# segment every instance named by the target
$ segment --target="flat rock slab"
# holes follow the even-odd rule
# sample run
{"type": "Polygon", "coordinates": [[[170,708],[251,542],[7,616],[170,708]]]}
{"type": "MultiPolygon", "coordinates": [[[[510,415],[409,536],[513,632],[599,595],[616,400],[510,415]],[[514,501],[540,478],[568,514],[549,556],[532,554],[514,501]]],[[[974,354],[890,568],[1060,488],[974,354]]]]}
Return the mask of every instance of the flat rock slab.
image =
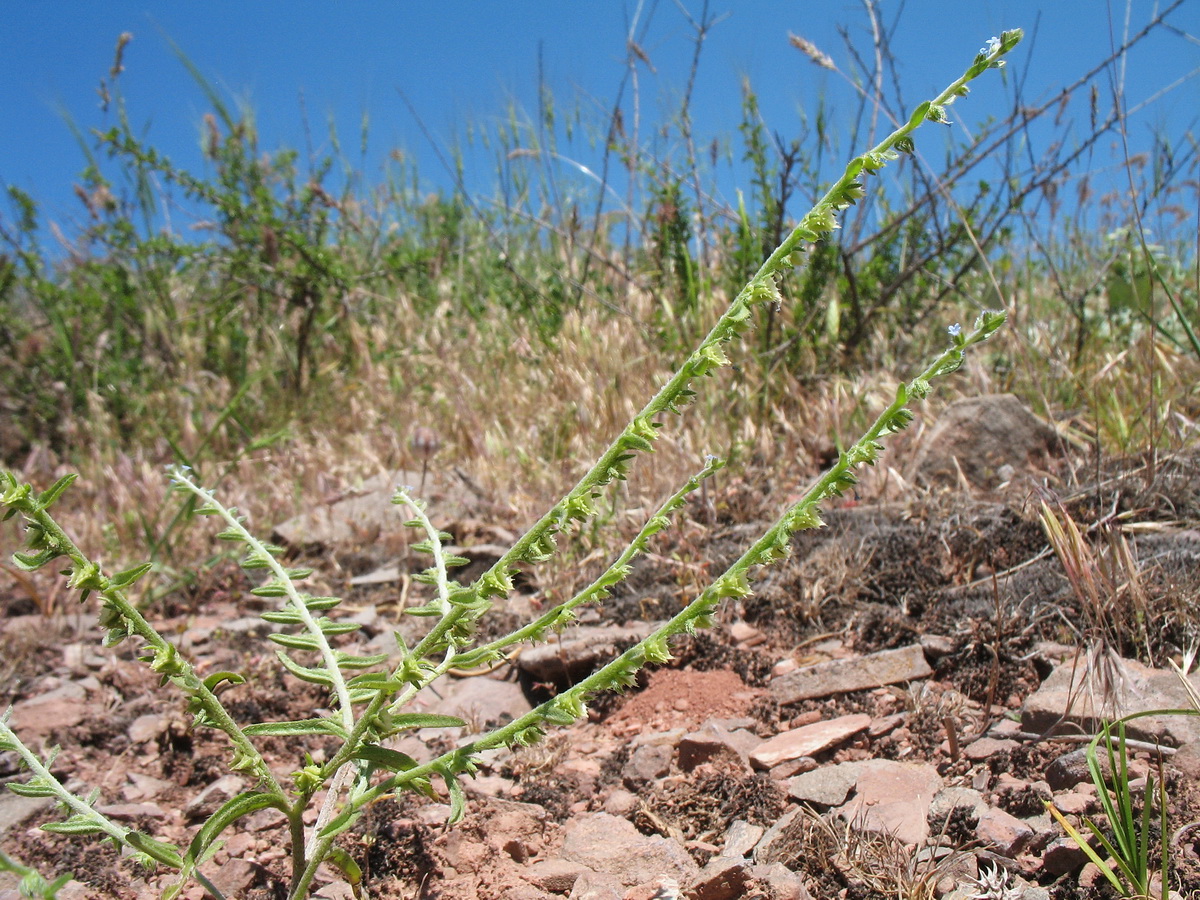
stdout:
{"type": "Polygon", "coordinates": [[[906,844],[918,844],[929,837],[928,813],[934,798],[943,787],[943,780],[932,765],[876,759],[857,763],[854,798],[839,808],[839,813],[847,820],[869,831],[890,833],[906,844]]]}
{"type": "MultiPolygon", "coordinates": [[[[1066,661],[1058,666],[1033,694],[1028,696],[1021,712],[1021,724],[1025,731],[1040,734],[1052,729],[1061,732],[1095,731],[1102,719],[1111,720],[1131,713],[1159,709],[1191,709],[1186,690],[1173,670],[1154,669],[1133,660],[1119,659],[1116,670],[1120,673],[1115,690],[1105,693],[1089,684],[1083,662],[1066,661]]],[[[1200,741],[1200,717],[1180,715],[1138,718],[1126,724],[1128,737],[1150,741],[1161,741],[1171,746],[1180,747],[1200,741]]],[[[1200,675],[1194,674],[1188,679],[1200,690],[1200,675]]]]}
{"type": "Polygon", "coordinates": [[[830,661],[797,670],[773,679],[769,688],[772,698],[781,704],[786,704],[838,694],[927,678],[933,673],[919,644],[883,651],[852,659],[830,661]]]}
{"type": "Polygon", "coordinates": [[[859,713],[817,722],[784,732],[763,742],[749,754],[750,763],[758,769],[768,769],[780,763],[806,756],[812,756],[838,744],[869,726],[872,720],[870,716],[859,713]]]}

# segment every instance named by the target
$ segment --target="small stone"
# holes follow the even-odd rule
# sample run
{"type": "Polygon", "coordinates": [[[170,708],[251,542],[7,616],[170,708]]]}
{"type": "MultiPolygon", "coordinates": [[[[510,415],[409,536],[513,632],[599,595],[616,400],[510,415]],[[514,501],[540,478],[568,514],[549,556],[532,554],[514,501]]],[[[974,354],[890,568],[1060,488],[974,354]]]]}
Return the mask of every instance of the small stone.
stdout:
{"type": "Polygon", "coordinates": [[[79,724],[84,718],[87,710],[86,693],[83,687],[73,682],[67,682],[42,694],[20,702],[13,706],[11,724],[15,731],[29,743],[31,738],[44,738],[55,732],[61,731],[79,724]]]}
{"type": "Polygon", "coordinates": [[[772,667],[772,676],[776,678],[793,672],[800,668],[799,664],[793,659],[789,657],[779,661],[772,667]]]}
{"type": "Polygon", "coordinates": [[[211,876],[211,882],[227,897],[242,897],[251,888],[269,883],[271,876],[264,867],[256,863],[241,859],[231,859],[211,876]]]}
{"type": "Polygon", "coordinates": [[[603,813],[593,813],[579,816],[568,822],[565,828],[561,857],[588,867],[598,874],[613,876],[626,886],[637,885],[663,875],[686,880],[698,873],[698,867],[684,848],[674,841],[663,837],[642,835],[629,821],[603,813]]]}
{"type": "Polygon", "coordinates": [[[131,742],[135,744],[147,743],[156,739],[167,730],[169,720],[167,716],[157,713],[140,715],[130,724],[127,730],[127,734],[131,742]]]}
{"type": "Polygon", "coordinates": [[[223,804],[239,793],[244,788],[244,780],[238,776],[230,774],[219,778],[190,800],[184,807],[184,814],[186,819],[193,821],[210,816],[223,804]]]}
{"type": "Polygon", "coordinates": [[[670,746],[659,744],[648,744],[637,748],[631,755],[622,773],[624,783],[631,788],[655,781],[669,773],[675,750],[670,746]]]}
{"type": "Polygon", "coordinates": [[[993,807],[988,807],[980,812],[976,832],[977,839],[985,846],[1005,857],[1016,858],[1034,836],[1034,830],[1026,823],[1003,810],[993,807]]]}
{"type": "Polygon", "coordinates": [[[817,769],[819,764],[813,757],[803,756],[795,759],[786,761],[773,766],[768,772],[769,776],[776,781],[784,781],[795,776],[817,769]]]}
{"type": "Polygon", "coordinates": [[[1086,815],[1093,798],[1090,794],[1074,791],[1065,791],[1055,795],[1053,800],[1055,808],[1065,815],[1086,815]]]}
{"type": "Polygon", "coordinates": [[[741,858],[748,857],[766,830],[761,826],[752,824],[744,820],[739,819],[732,822],[726,833],[724,845],[719,855],[723,856],[741,858]]]}
{"type": "Polygon", "coordinates": [[[570,892],[579,878],[586,873],[594,874],[591,870],[581,864],[557,858],[535,861],[522,872],[522,877],[531,884],[551,893],[564,894],[570,892]]]}
{"type": "Polygon", "coordinates": [[[765,641],[765,636],[759,628],[741,621],[731,624],[729,630],[731,638],[737,643],[755,641],[759,643],[765,641]]]}
{"type": "Polygon", "coordinates": [[[1078,749],[1062,755],[1048,765],[1045,772],[1045,779],[1052,790],[1056,792],[1070,789],[1081,783],[1091,781],[1091,777],[1087,762],[1086,749],[1078,749]]]}
{"type": "Polygon", "coordinates": [[[838,744],[869,726],[872,717],[864,714],[851,714],[833,719],[803,726],[780,734],[762,743],[749,756],[752,765],[760,769],[768,769],[781,762],[807,756],[812,756],[838,744]]]}
{"type": "Polygon", "coordinates": [[[1003,752],[1010,752],[1021,746],[1017,741],[1009,739],[998,739],[985,736],[973,741],[963,749],[963,754],[970,762],[981,762],[1003,752]]]}
{"type": "Polygon", "coordinates": [[[621,788],[613,789],[604,802],[603,810],[612,815],[623,818],[637,808],[639,800],[636,794],[621,788]]]}
{"type": "Polygon", "coordinates": [[[688,891],[689,900],[738,900],[747,894],[747,888],[750,878],[746,861],[720,856],[712,859],[700,872],[688,891]]]}
{"type": "Polygon", "coordinates": [[[1056,876],[1060,876],[1083,867],[1087,862],[1089,858],[1070,837],[1061,837],[1052,841],[1043,852],[1042,859],[1042,867],[1048,873],[1056,876]]]}
{"type": "Polygon", "coordinates": [[[690,772],[699,765],[718,757],[731,758],[748,767],[748,755],[763,743],[762,739],[748,731],[741,729],[728,730],[711,719],[699,729],[685,735],[680,739],[677,750],[679,768],[685,772],[690,772]]]}

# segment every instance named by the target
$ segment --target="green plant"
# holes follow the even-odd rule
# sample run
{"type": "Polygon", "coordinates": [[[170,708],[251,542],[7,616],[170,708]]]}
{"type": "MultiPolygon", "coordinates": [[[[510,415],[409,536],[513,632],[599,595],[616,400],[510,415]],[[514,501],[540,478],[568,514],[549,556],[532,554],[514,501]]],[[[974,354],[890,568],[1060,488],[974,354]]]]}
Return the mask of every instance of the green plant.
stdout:
{"type": "Polygon", "coordinates": [[[1052,801],[1046,801],[1047,809],[1122,897],[1150,898],[1156,876],[1155,868],[1151,864],[1151,847],[1156,839],[1151,823],[1158,825],[1159,860],[1156,868],[1160,899],[1165,900],[1169,893],[1167,878],[1168,874],[1169,852],[1166,790],[1160,761],[1158,782],[1149,774],[1138,808],[1130,780],[1125,725],[1127,721],[1149,715],[1200,714],[1193,710],[1158,710],[1135,714],[1104,725],[1088,745],[1087,756],[1088,768],[1112,836],[1089,817],[1084,820],[1086,826],[1118,871],[1114,872],[1095,848],[1054,806],[1052,801]],[[1097,751],[1101,741],[1106,747],[1107,776],[1097,751]],[[1117,729],[1115,738],[1112,731],[1113,723],[1117,729]],[[1153,817],[1157,805],[1157,823],[1153,817]]]}
{"type": "Polygon", "coordinates": [[[580,605],[602,600],[702,482],[723,464],[715,457],[666,500],[604,572],[574,596],[504,637],[477,645],[479,619],[511,593],[518,563],[539,564],[556,555],[558,539],[595,517],[605,487],[624,479],[635,456],[653,451],[665,413],[678,413],[695,395],[692,384],[731,363],[723,347],[751,327],[755,307],[780,303],[779,278],[803,260],[803,248],[832,234],[839,214],[864,196],[863,180],[913,148],[911,133],[925,121],[946,122],[946,105],[967,93],[967,82],[996,67],[1022,37],[1014,30],[992,40],[963,75],[937,97],[920,105],[903,125],[867,153],[852,160],[836,182],[771,254],[692,353],[574,486],[470,586],[453,581],[451,571],[466,561],[447,554],[440,534],[407,489],[398,489],[394,502],[410,510],[409,525],[425,534],[418,546],[433,562],[419,578],[431,590],[428,602],[407,612],[431,619],[430,630],[411,648],[398,640],[398,663],[382,655],[358,656],[338,649],[338,639],[358,626],[331,618],[339,598],[307,595],[298,585],[312,572],[283,565],[279,549],[254,538],[235,509],[224,506],[183,467],[170,470],[174,486],[199,504],[195,512],[222,520],[221,538],[247,547],[242,565],[268,574],[253,594],[281,600],[281,608],[262,614],[271,624],[299,629],[271,634],[281,665],[296,678],[328,689],[333,712],[309,719],[241,725],[233,717],[219,695],[245,681],[237,672],[219,672],[200,678],[183,653],[150,623],[129,596],[130,588],[152,567],[147,563],[110,575],[79,549],[48,511],[75,478],[67,475],[41,494],[0,469],[0,505],[26,521],[27,549],[13,555],[18,567],[31,572],[65,558],[70,588],[98,597],[107,647],[133,637],[147,666],[184,695],[196,726],[222,731],[230,744],[231,768],[255,778],[256,788],[233,797],[202,824],[187,847],[170,845],[114,821],[95,808],[96,794],[81,798],[67,789],[50,769],[55,750],[45,759],[23,743],[4,715],[0,720],[0,750],[12,751],[33,774],[28,783],[9,786],[22,795],[53,798],[69,813],[67,820],[43,826],[57,833],[106,836],[148,867],[163,866],[179,874],[163,896],[175,897],[192,878],[220,897],[201,869],[220,846],[221,834],[242,817],[268,807],[287,818],[291,856],[290,898],[306,897],[318,866],[329,861],[357,885],[362,878],[358,866],[335,842],[371,803],[405,789],[436,797],[435,778],[444,784],[453,824],[466,810],[460,776],[474,774],[478,754],[491,748],[534,743],[551,727],[568,725],[581,717],[592,694],[629,687],[642,667],[671,659],[670,639],[709,625],[722,600],[749,595],[753,570],[786,557],[795,531],[821,525],[818,505],[855,484],[855,469],[878,460],[884,438],[907,427],[913,417],[907,405],[928,395],[931,380],[958,370],[968,348],[989,338],[1006,319],[1003,312],[984,312],[969,332],[952,325],[949,346],[913,379],[897,387],[895,398],[860,438],[722,574],[650,636],[530,713],[423,763],[387,746],[387,740],[407,730],[462,726],[454,717],[403,712],[413,695],[452,669],[470,669],[497,662],[519,643],[543,640],[572,621],[580,605]],[[332,739],[339,745],[322,763],[307,755],[286,787],[267,764],[254,739],[273,736],[332,739]],[[311,829],[303,817],[324,790],[325,797],[311,829]]]}

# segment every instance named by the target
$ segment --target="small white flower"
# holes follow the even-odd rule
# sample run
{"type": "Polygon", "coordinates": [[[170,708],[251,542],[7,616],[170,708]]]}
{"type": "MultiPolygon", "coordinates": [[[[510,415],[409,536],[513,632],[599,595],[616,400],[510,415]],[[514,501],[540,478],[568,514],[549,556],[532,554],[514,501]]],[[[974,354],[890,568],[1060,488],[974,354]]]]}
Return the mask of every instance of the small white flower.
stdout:
{"type": "Polygon", "coordinates": [[[999,49],[1001,44],[999,37],[992,36],[988,41],[984,48],[982,48],[980,52],[986,55],[991,55],[999,49]]]}
{"type": "Polygon", "coordinates": [[[948,327],[948,332],[952,337],[956,337],[960,335],[962,330],[961,326],[958,322],[948,327]]]}

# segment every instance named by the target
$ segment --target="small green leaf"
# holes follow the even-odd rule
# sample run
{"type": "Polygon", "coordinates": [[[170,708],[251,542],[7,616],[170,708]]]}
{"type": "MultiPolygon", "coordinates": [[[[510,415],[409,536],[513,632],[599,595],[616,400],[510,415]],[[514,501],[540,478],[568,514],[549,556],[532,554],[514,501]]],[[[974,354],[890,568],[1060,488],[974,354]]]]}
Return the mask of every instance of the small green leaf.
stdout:
{"type": "Polygon", "coordinates": [[[371,744],[367,744],[358,748],[353,755],[354,758],[370,762],[390,771],[403,772],[417,767],[418,763],[411,757],[399,751],[371,744]]]}
{"type": "Polygon", "coordinates": [[[467,724],[464,720],[453,716],[422,713],[406,713],[393,717],[393,730],[397,731],[407,729],[463,727],[467,724]]]}
{"type": "Polygon", "coordinates": [[[208,818],[194,837],[188,849],[186,858],[196,864],[203,858],[204,852],[228,825],[249,814],[270,807],[286,812],[286,803],[280,796],[259,792],[245,792],[237,795],[224,803],[208,818]]]}
{"type": "Polygon", "coordinates": [[[298,720],[270,723],[263,723],[246,726],[242,729],[246,735],[251,737],[264,736],[294,736],[329,735],[345,739],[347,735],[341,725],[332,719],[322,718],[298,720]]]}
{"type": "Polygon", "coordinates": [[[40,494],[37,501],[43,510],[47,509],[50,505],[54,503],[67,487],[71,485],[77,478],[77,474],[72,473],[64,476],[48,489],[40,494]]]}

